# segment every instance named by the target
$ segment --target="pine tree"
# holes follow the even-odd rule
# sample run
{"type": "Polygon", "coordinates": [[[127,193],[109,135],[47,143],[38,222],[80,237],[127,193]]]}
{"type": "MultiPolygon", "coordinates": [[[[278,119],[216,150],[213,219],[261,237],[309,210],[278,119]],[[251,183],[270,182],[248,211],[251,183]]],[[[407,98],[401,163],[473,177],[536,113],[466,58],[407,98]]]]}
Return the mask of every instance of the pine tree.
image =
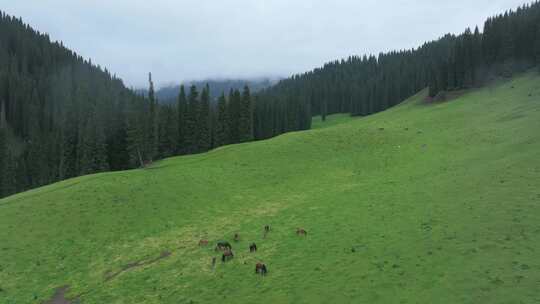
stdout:
{"type": "Polygon", "coordinates": [[[474,44],[472,31],[468,27],[463,35],[463,59],[464,71],[463,88],[470,88],[473,83],[473,73],[474,68],[473,55],[474,44]]]}
{"type": "Polygon", "coordinates": [[[512,25],[509,20],[507,14],[505,14],[506,18],[502,30],[501,37],[499,54],[498,61],[502,64],[502,68],[501,72],[502,76],[507,77],[511,77],[514,71],[515,55],[515,38],[512,32],[512,25]]]}
{"type": "Polygon", "coordinates": [[[188,106],[185,91],[184,85],[181,85],[177,104],[177,113],[178,117],[177,119],[178,127],[178,131],[177,150],[176,148],[177,153],[181,154],[185,153],[186,139],[185,137],[186,135],[187,124],[186,123],[188,106]]]}
{"type": "Polygon", "coordinates": [[[243,90],[240,102],[239,110],[238,127],[238,142],[248,142],[253,140],[253,110],[251,96],[250,91],[248,86],[245,86],[243,90]]]}
{"type": "Polygon", "coordinates": [[[226,98],[224,93],[218,98],[217,111],[217,120],[215,130],[215,147],[223,146],[229,144],[230,140],[229,127],[229,111],[226,98]]]}
{"type": "Polygon", "coordinates": [[[241,95],[239,91],[230,89],[229,98],[229,102],[228,100],[229,108],[229,118],[230,122],[229,126],[230,138],[230,143],[236,143],[240,142],[240,122],[241,100],[241,95]]]}
{"type": "Polygon", "coordinates": [[[158,154],[159,158],[163,158],[171,156],[175,151],[176,145],[178,128],[176,123],[177,119],[177,115],[171,106],[166,105],[159,107],[158,136],[159,137],[158,154]]]}
{"type": "Polygon", "coordinates": [[[146,132],[145,116],[143,110],[143,101],[136,98],[132,102],[133,110],[128,113],[126,130],[127,136],[127,149],[130,156],[130,162],[132,167],[144,167],[147,160],[144,151],[146,140],[145,136],[146,132]]]}
{"type": "Polygon", "coordinates": [[[185,139],[186,153],[196,153],[200,151],[198,146],[199,142],[198,121],[198,116],[200,104],[199,103],[197,87],[195,85],[191,86],[190,91],[188,98],[188,105],[186,113],[186,130],[184,135],[185,139]]]}
{"type": "Polygon", "coordinates": [[[148,97],[149,101],[148,124],[148,137],[146,145],[146,150],[148,154],[149,160],[152,161],[155,157],[157,153],[158,141],[157,130],[158,132],[157,119],[157,102],[155,96],[154,85],[152,79],[152,75],[153,74],[149,73],[149,86],[148,97]]]}
{"type": "Polygon", "coordinates": [[[536,31],[536,44],[535,42],[536,49],[535,53],[536,59],[536,63],[540,71],[540,24],[539,24],[536,31]]]}
{"type": "MultiPolygon", "coordinates": [[[[434,68],[433,67],[430,74],[429,85],[429,95],[430,97],[434,97],[438,94],[440,90],[438,84],[438,79],[437,81],[438,75],[437,77],[438,71],[438,70],[434,68]]],[[[370,97],[373,98],[373,95],[370,97]]]]}
{"type": "Polygon", "coordinates": [[[321,113],[322,121],[324,122],[326,121],[327,111],[327,103],[325,99],[321,99],[321,106],[320,104],[321,109],[321,113]]]}
{"type": "Polygon", "coordinates": [[[483,65],[482,48],[482,36],[480,33],[478,26],[475,29],[473,37],[473,42],[472,59],[473,63],[472,78],[473,85],[478,85],[481,80],[480,70],[483,65]]]}
{"type": "Polygon", "coordinates": [[[202,90],[197,122],[198,122],[197,130],[199,135],[198,138],[198,144],[199,150],[203,152],[210,150],[212,141],[211,139],[210,122],[210,93],[208,83],[202,90]]]}
{"type": "Polygon", "coordinates": [[[108,170],[106,137],[103,128],[103,122],[98,117],[97,113],[93,110],[87,120],[83,129],[82,139],[83,137],[85,139],[81,142],[80,151],[80,174],[89,174],[108,170]]]}
{"type": "MultiPolygon", "coordinates": [[[[7,182],[8,178],[7,171],[7,143],[7,137],[4,126],[2,122],[2,117],[1,119],[3,113],[0,108],[0,198],[1,198],[7,195],[7,182]]],[[[0,107],[4,104],[0,104],[0,107]]]]}
{"type": "Polygon", "coordinates": [[[125,170],[130,168],[130,159],[128,151],[128,140],[126,120],[127,120],[125,110],[126,105],[124,100],[121,100],[115,112],[113,119],[113,131],[107,141],[108,155],[108,162],[110,170],[116,171],[121,170],[125,170]]]}

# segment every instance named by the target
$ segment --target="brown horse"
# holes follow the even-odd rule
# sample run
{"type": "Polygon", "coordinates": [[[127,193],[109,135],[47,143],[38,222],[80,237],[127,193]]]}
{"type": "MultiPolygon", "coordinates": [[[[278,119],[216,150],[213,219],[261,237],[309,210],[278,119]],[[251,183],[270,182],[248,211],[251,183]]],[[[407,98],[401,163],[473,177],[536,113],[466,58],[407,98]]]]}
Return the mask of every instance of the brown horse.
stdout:
{"type": "Polygon", "coordinates": [[[296,233],[297,235],[302,236],[307,236],[307,232],[306,230],[301,228],[297,228],[296,233]]]}
{"type": "Polygon", "coordinates": [[[204,239],[201,239],[199,242],[199,246],[207,246],[209,243],[209,241],[204,239]]]}
{"type": "Polygon", "coordinates": [[[257,263],[256,265],[255,272],[256,274],[260,274],[264,276],[265,275],[267,274],[267,269],[265,264],[261,263],[257,263]]]}
{"type": "Polygon", "coordinates": [[[229,251],[225,251],[222,255],[222,262],[224,262],[228,261],[234,257],[234,255],[232,251],[228,250],[229,251]]]}
{"type": "Polygon", "coordinates": [[[231,251],[232,249],[232,247],[229,242],[225,241],[219,241],[216,246],[215,249],[215,251],[231,251]]]}

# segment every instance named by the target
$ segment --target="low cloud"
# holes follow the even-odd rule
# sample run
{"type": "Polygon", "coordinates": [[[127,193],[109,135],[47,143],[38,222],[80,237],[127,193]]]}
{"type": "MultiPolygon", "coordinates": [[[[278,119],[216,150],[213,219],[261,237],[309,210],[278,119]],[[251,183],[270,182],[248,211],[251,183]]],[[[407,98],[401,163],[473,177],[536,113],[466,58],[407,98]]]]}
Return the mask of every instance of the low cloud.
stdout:
{"type": "Polygon", "coordinates": [[[352,55],[416,47],[425,41],[435,39],[448,32],[457,33],[468,27],[481,26],[486,17],[517,7],[525,2],[510,0],[441,1],[423,0],[418,1],[296,0],[162,0],[156,1],[110,0],[48,0],[0,0],[2,10],[11,15],[19,17],[40,31],[49,33],[53,40],[61,40],[67,46],[121,77],[128,86],[138,87],[145,86],[148,71],[152,71],[158,86],[190,79],[271,76],[284,76],[309,70],[328,61],[352,55]]]}

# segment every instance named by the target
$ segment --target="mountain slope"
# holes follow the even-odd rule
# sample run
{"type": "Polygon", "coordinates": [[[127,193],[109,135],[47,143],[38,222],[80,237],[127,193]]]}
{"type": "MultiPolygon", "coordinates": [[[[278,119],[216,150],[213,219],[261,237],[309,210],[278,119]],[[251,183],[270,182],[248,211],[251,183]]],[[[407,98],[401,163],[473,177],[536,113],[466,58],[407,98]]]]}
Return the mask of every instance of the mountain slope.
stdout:
{"type": "Polygon", "coordinates": [[[532,73],[468,93],[451,102],[428,105],[422,103],[425,92],[388,111],[315,130],[288,134],[266,141],[223,147],[206,154],[167,159],[148,169],[99,174],[72,179],[0,200],[0,303],[39,303],[52,297],[56,288],[69,285],[68,297],[79,297],[82,303],[287,303],[529,303],[539,299],[540,203],[540,76],[532,73]],[[231,241],[236,257],[230,262],[211,267],[211,259],[218,256],[211,245],[222,238],[231,241]],[[270,273],[264,278],[253,273],[257,261],[265,262],[270,273]],[[250,255],[247,245],[255,241],[260,251],[250,255]],[[308,230],[307,238],[295,235],[297,226],[308,230]],[[211,246],[198,247],[199,239],[209,239],[211,246]],[[271,232],[263,239],[263,225],[271,225],[271,232]],[[239,232],[241,240],[234,244],[232,235],[239,232]]]}

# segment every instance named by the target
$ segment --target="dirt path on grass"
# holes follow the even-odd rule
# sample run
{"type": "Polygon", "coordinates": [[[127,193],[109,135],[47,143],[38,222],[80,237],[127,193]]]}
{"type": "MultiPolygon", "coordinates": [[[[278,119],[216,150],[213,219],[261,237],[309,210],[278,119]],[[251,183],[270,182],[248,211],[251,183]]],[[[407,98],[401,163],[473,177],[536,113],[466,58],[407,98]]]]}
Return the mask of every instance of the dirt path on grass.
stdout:
{"type": "Polygon", "coordinates": [[[58,288],[55,292],[55,293],[51,299],[45,302],[42,303],[45,304],[73,304],[77,302],[78,302],[78,298],[77,298],[70,300],[66,299],[65,296],[66,292],[69,290],[69,286],[65,286],[58,288]]]}
{"type": "Polygon", "coordinates": [[[134,268],[140,267],[152,264],[157,262],[168,257],[172,254],[170,251],[163,251],[159,256],[153,259],[147,260],[141,260],[125,265],[119,270],[115,272],[107,272],[105,275],[105,282],[109,281],[113,279],[119,275],[134,268]]]}

